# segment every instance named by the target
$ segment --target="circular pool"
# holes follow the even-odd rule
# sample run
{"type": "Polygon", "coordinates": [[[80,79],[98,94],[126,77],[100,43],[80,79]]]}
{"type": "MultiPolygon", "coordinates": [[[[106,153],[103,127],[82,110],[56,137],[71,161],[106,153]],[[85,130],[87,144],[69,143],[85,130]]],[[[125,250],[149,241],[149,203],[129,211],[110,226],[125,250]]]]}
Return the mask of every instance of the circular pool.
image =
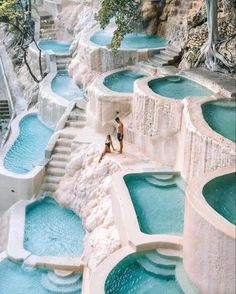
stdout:
{"type": "Polygon", "coordinates": [[[188,96],[209,96],[213,94],[214,93],[207,88],[193,81],[181,76],[175,75],[177,76],[169,76],[152,80],[148,82],[148,86],[149,86],[151,90],[160,95],[166,97],[181,100],[188,96]]]}
{"type": "Polygon", "coordinates": [[[64,53],[69,54],[70,43],[65,42],[60,40],[42,39],[43,40],[39,40],[38,45],[42,50],[47,51],[51,50],[55,53],[64,53]]]}
{"type": "Polygon", "coordinates": [[[227,220],[236,226],[236,173],[232,173],[230,174],[224,175],[216,178],[212,180],[205,185],[203,189],[203,194],[205,198],[208,203],[213,209],[227,220]]]}
{"type": "Polygon", "coordinates": [[[122,71],[116,72],[110,75],[105,78],[103,84],[108,88],[113,91],[125,93],[132,93],[135,80],[141,78],[145,76],[145,75],[139,72],[131,70],[126,70],[122,71]]]}
{"type": "MultiPolygon", "coordinates": [[[[150,35],[142,33],[132,33],[126,35],[123,40],[120,48],[127,49],[135,49],[154,48],[165,47],[167,44],[167,40],[164,38],[157,35],[150,35]]],[[[94,33],[90,39],[92,42],[100,46],[106,46],[110,44],[112,39],[112,32],[109,32],[101,30],[94,33]]]]}
{"type": "Polygon", "coordinates": [[[80,97],[82,98],[83,96],[83,91],[78,87],[70,76],[67,70],[60,70],[62,71],[58,71],[57,75],[55,77],[52,81],[51,87],[52,85],[52,90],[57,94],[68,100],[73,100],[80,97]]]}
{"type": "Polygon", "coordinates": [[[150,251],[131,254],[123,259],[115,266],[106,279],[105,288],[105,294],[123,294],[127,293],[140,294],[144,293],[149,294],[157,293],[164,294],[181,294],[185,293],[192,294],[198,293],[193,285],[192,285],[183,269],[182,262],[178,257],[171,257],[161,254],[157,251],[150,251]],[[178,274],[181,270],[181,275],[178,274]]]}
{"type": "Polygon", "coordinates": [[[211,128],[218,133],[223,136],[234,142],[236,142],[236,100],[220,100],[218,101],[214,101],[208,102],[202,105],[202,110],[203,116],[206,121],[211,128]]]}

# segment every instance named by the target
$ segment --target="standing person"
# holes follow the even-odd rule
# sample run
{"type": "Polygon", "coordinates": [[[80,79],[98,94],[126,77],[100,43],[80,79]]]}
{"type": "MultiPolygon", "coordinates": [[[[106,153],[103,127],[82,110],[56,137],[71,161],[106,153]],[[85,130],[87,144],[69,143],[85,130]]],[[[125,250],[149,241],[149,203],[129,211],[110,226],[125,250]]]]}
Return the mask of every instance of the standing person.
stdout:
{"type": "Polygon", "coordinates": [[[115,148],[113,146],[112,140],[110,135],[107,135],[105,142],[105,146],[103,151],[100,157],[99,162],[100,163],[103,158],[104,157],[106,153],[111,153],[111,151],[110,147],[112,147],[112,148],[115,152],[115,148]]]}
{"type": "Polygon", "coordinates": [[[124,127],[122,122],[120,121],[119,117],[116,117],[115,120],[117,123],[118,124],[117,129],[117,138],[119,142],[120,146],[120,148],[119,153],[122,154],[123,149],[123,145],[124,131],[124,127]]]}

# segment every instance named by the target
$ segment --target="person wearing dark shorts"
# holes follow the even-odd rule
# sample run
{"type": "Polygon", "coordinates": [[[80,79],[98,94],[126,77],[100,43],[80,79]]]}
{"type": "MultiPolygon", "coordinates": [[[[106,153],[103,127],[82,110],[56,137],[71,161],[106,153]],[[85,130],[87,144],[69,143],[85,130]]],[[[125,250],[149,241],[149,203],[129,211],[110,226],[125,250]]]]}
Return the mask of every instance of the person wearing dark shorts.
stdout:
{"type": "Polygon", "coordinates": [[[119,142],[120,146],[120,148],[119,153],[122,154],[123,148],[123,144],[124,132],[124,128],[123,124],[120,120],[119,117],[116,117],[115,121],[116,121],[118,125],[117,128],[117,138],[119,142]]]}

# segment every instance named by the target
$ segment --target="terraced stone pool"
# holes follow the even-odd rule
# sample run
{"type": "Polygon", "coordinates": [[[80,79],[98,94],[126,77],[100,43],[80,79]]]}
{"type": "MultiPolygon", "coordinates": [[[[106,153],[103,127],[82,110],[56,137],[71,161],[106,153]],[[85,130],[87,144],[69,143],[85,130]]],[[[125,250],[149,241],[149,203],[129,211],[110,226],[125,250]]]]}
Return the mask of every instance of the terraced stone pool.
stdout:
{"type": "Polygon", "coordinates": [[[140,229],[143,233],[150,234],[180,234],[183,232],[184,214],[184,203],[185,199],[182,180],[178,175],[170,174],[131,174],[124,177],[125,182],[129,191],[130,195],[137,217],[140,229]]]}
{"type": "Polygon", "coordinates": [[[223,99],[225,100],[214,101],[208,102],[202,105],[202,110],[203,116],[206,121],[211,128],[216,132],[234,142],[236,142],[236,100],[229,100],[223,99]]]}
{"type": "Polygon", "coordinates": [[[40,41],[39,39],[38,45],[40,48],[41,49],[45,51],[49,51],[50,50],[54,52],[54,53],[58,53],[63,54],[61,53],[69,54],[70,43],[65,42],[60,40],[42,39],[40,41]]]}
{"type": "Polygon", "coordinates": [[[181,259],[167,256],[159,253],[159,252],[155,250],[153,251],[132,254],[125,258],[116,265],[107,277],[105,285],[105,293],[108,294],[151,294],[197,294],[198,292],[196,288],[190,282],[184,271],[181,259]]]}
{"type": "Polygon", "coordinates": [[[42,198],[35,202],[27,206],[25,231],[24,240],[24,248],[36,255],[41,256],[60,256],[81,257],[83,250],[83,240],[85,233],[81,220],[75,213],[68,209],[60,207],[55,200],[51,198],[47,194],[47,197],[42,198]]]}
{"type": "Polygon", "coordinates": [[[105,78],[103,84],[108,88],[113,91],[125,93],[131,93],[133,92],[134,84],[135,80],[136,80],[145,76],[145,75],[139,72],[132,70],[126,70],[122,71],[116,72],[110,75],[105,78]]]}
{"type": "Polygon", "coordinates": [[[203,189],[203,194],[205,198],[208,203],[213,209],[227,220],[236,226],[236,173],[232,173],[222,176],[218,177],[212,180],[205,185],[203,189]]]}
{"type": "Polygon", "coordinates": [[[52,85],[52,90],[57,94],[61,96],[70,101],[79,98],[83,99],[83,91],[78,87],[70,76],[67,70],[60,70],[52,81],[51,87],[52,85]]]}
{"type": "Polygon", "coordinates": [[[38,116],[35,112],[34,114],[26,114],[20,121],[19,126],[19,134],[15,141],[7,153],[4,159],[4,167],[8,170],[15,173],[22,174],[28,173],[38,165],[44,160],[44,152],[50,138],[53,132],[53,130],[47,127],[38,116]]]}
{"type": "Polygon", "coordinates": [[[24,266],[23,264],[19,264],[11,261],[6,258],[0,262],[0,294],[48,294],[52,293],[55,294],[64,293],[77,294],[81,294],[82,284],[82,274],[80,273],[72,274],[71,276],[63,278],[56,275],[53,272],[24,266]]]}
{"type": "MultiPolygon", "coordinates": [[[[154,48],[165,47],[167,44],[167,40],[164,38],[160,36],[156,35],[150,35],[143,33],[130,33],[125,36],[121,44],[120,48],[127,49],[135,49],[154,48]]],[[[112,32],[104,30],[102,30],[94,33],[90,39],[91,41],[92,42],[98,45],[102,46],[106,46],[110,44],[112,39],[112,32]]]]}
{"type": "Polygon", "coordinates": [[[161,78],[154,79],[150,81],[149,81],[148,85],[152,91],[164,97],[166,97],[181,100],[188,96],[210,96],[214,93],[211,90],[191,80],[181,76],[176,75],[174,76],[168,76],[161,78]]]}

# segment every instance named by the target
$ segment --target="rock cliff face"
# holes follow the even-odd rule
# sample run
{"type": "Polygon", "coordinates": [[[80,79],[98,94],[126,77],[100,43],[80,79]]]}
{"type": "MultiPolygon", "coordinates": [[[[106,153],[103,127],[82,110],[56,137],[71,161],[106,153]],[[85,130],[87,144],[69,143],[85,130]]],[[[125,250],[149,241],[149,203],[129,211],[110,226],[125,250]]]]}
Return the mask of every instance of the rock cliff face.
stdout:
{"type": "MultiPolygon", "coordinates": [[[[206,42],[208,34],[206,8],[206,0],[193,1],[181,0],[162,0],[158,1],[144,0],[142,8],[145,29],[149,33],[162,35],[169,39],[173,43],[183,49],[183,56],[180,65],[181,70],[193,67],[199,56],[201,46],[206,42]]],[[[92,1],[88,2],[81,2],[65,7],[62,11],[58,18],[59,22],[62,22],[68,32],[74,35],[75,38],[72,46],[74,51],[73,60],[70,68],[70,72],[78,83],[82,81],[79,76],[84,75],[86,70],[79,60],[79,56],[78,43],[82,32],[91,29],[96,23],[94,19],[94,15],[99,7],[99,1],[92,1]],[[78,69],[80,64],[80,69],[78,69]]],[[[236,58],[236,54],[234,49],[236,44],[236,30],[235,26],[236,20],[236,15],[234,7],[236,7],[236,0],[219,0],[218,11],[218,16],[219,32],[220,36],[223,40],[218,49],[230,62],[235,62],[236,58]]],[[[91,74],[85,84],[95,76],[91,74]]],[[[204,66],[202,63],[200,66],[204,66]]]]}
{"type": "Polygon", "coordinates": [[[95,144],[88,147],[82,147],[74,151],[67,166],[66,173],[60,184],[58,189],[55,194],[56,200],[62,205],[71,209],[82,218],[83,225],[87,232],[84,241],[84,259],[90,269],[94,269],[99,263],[116,250],[120,248],[120,243],[118,231],[113,219],[111,199],[110,189],[111,185],[111,175],[120,170],[120,166],[109,158],[105,158],[100,164],[98,161],[100,154],[98,147],[95,144]]]}

